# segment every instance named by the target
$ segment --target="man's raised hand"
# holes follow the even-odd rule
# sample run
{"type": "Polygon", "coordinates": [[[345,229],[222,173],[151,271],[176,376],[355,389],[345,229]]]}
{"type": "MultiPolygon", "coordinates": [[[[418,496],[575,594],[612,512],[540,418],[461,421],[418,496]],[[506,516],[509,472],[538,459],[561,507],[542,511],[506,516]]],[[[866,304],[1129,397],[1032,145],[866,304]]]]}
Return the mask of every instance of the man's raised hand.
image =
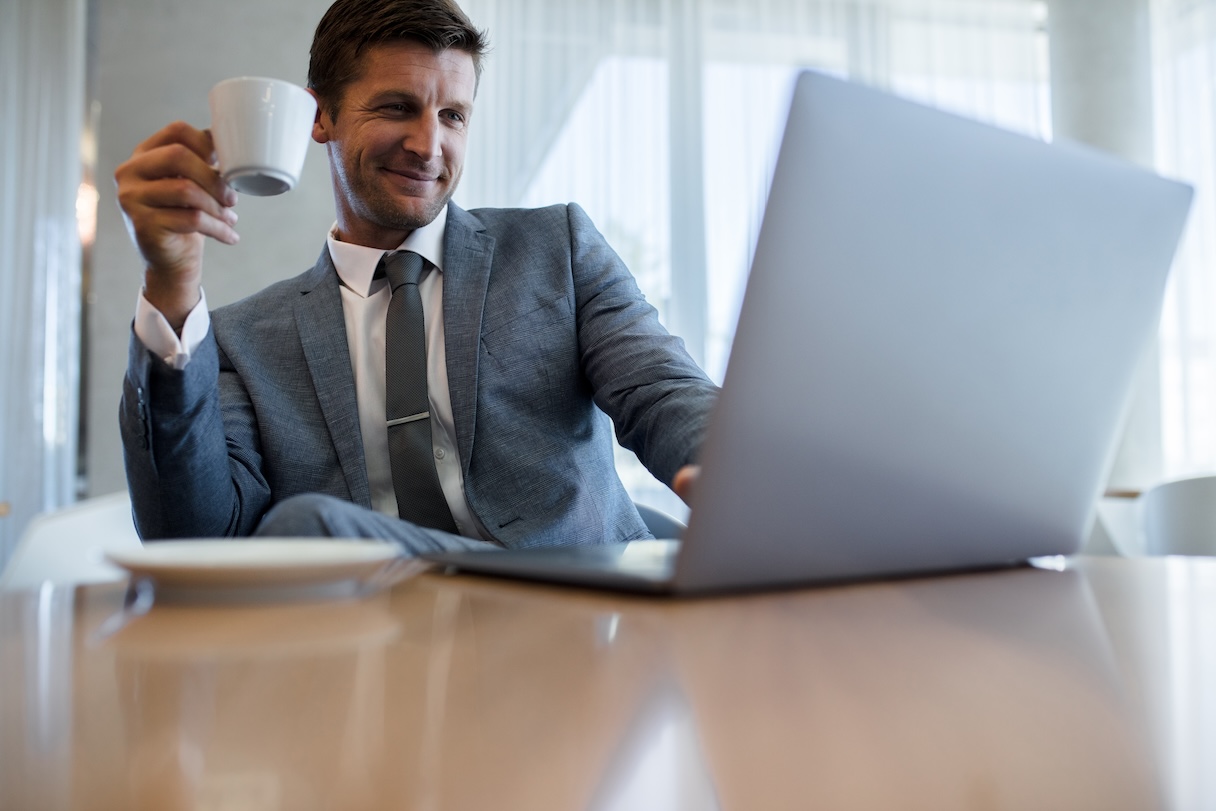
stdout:
{"type": "Polygon", "coordinates": [[[146,263],[144,295],[178,331],[200,296],[204,239],[209,236],[225,244],[234,244],[240,239],[234,227],[238,217],[233,209],[238,196],[222,179],[214,167],[214,147],[209,131],[194,128],[182,122],[174,122],[137,146],[131,157],[115,171],[118,201],[132,238],[146,263]]]}

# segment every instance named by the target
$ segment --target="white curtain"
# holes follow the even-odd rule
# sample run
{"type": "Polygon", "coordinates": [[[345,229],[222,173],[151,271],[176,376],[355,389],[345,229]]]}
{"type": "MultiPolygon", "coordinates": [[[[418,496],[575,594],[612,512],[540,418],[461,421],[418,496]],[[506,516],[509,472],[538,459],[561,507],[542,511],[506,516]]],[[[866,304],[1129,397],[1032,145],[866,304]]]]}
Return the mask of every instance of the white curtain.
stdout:
{"type": "Polygon", "coordinates": [[[76,214],[81,175],[81,135],[85,101],[85,0],[4,0],[0,5],[0,121],[5,129],[0,154],[0,478],[0,567],[7,560],[22,529],[33,514],[71,502],[75,494],[80,342],[81,245],[76,214]]]}
{"type": "Polygon", "coordinates": [[[1153,0],[1151,8],[1153,33],[1155,136],[1158,168],[1165,174],[1190,182],[1196,190],[1192,210],[1170,280],[1160,334],[1164,463],[1166,477],[1216,471],[1216,0],[1153,0]]]}
{"type": "MultiPolygon", "coordinates": [[[[462,5],[478,25],[488,28],[494,46],[480,91],[468,167],[459,199],[463,205],[536,205],[573,200],[583,205],[638,278],[649,299],[713,377],[722,377],[794,75],[801,68],[812,68],[872,84],[966,115],[1044,138],[1051,136],[1044,3],[1030,0],[467,0],[462,5]]],[[[683,517],[682,505],[621,451],[618,467],[635,498],[683,517]]]]}

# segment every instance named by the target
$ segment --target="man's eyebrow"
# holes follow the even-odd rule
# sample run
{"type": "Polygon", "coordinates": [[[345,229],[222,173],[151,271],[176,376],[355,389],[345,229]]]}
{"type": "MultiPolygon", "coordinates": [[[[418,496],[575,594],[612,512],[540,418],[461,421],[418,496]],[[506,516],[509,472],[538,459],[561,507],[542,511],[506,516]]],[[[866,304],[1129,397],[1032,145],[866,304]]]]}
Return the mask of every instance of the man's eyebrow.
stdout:
{"type": "MultiPolygon", "coordinates": [[[[421,97],[412,91],[401,89],[387,89],[374,93],[368,101],[371,106],[387,103],[406,102],[418,104],[422,103],[421,97]]],[[[438,106],[445,109],[451,109],[467,115],[473,108],[473,103],[465,101],[441,101],[438,106]]]]}
{"type": "Polygon", "coordinates": [[[400,101],[419,102],[419,96],[415,93],[407,90],[391,89],[386,89],[373,94],[370,100],[372,104],[377,104],[392,101],[400,101]]]}

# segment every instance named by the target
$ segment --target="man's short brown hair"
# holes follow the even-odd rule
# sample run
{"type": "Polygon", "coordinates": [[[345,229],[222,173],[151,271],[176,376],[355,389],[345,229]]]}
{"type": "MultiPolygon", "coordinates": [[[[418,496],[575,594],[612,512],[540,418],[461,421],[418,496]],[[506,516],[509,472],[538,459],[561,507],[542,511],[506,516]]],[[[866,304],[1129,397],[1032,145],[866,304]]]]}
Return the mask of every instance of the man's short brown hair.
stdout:
{"type": "Polygon", "coordinates": [[[336,119],[342,95],[349,84],[359,78],[360,57],[367,47],[398,40],[412,40],[423,44],[438,52],[451,48],[469,53],[473,60],[476,79],[480,79],[483,56],[488,52],[488,40],[453,0],[335,0],[318,24],[310,53],[308,84],[321,99],[331,117],[336,119]]]}

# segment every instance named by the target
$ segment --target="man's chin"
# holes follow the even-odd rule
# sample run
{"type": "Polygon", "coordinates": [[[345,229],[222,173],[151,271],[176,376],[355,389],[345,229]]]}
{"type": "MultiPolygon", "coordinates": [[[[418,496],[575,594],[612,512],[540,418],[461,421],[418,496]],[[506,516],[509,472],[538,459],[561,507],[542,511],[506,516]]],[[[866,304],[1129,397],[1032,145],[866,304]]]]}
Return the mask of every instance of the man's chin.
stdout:
{"type": "Polygon", "coordinates": [[[398,202],[394,205],[380,205],[372,206],[371,214],[380,225],[400,230],[416,230],[432,223],[447,204],[450,198],[446,197],[441,200],[435,201],[413,201],[414,205],[402,205],[398,202]]]}

